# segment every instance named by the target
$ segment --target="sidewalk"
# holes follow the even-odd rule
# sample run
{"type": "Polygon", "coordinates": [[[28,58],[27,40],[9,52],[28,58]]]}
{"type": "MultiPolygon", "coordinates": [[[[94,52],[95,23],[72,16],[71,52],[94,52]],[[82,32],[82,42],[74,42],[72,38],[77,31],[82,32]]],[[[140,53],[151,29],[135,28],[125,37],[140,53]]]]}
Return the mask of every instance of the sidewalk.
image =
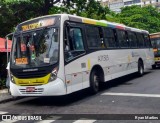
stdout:
{"type": "Polygon", "coordinates": [[[0,90],[0,104],[2,103],[6,103],[5,102],[13,100],[13,97],[9,94],[7,89],[4,89],[0,90]]]}

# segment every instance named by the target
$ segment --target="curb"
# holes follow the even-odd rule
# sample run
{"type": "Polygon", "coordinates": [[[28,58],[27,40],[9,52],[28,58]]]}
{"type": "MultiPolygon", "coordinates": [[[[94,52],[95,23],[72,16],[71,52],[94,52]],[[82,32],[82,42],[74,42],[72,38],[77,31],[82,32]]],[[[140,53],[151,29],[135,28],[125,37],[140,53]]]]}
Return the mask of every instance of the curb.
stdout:
{"type": "Polygon", "coordinates": [[[0,104],[12,101],[17,100],[24,98],[25,97],[13,97],[13,96],[9,94],[8,89],[2,89],[4,90],[0,90],[0,96],[5,96],[4,100],[3,98],[1,99],[0,100],[0,104]]]}
{"type": "Polygon", "coordinates": [[[8,89],[2,89],[1,91],[0,89],[0,94],[8,93],[8,89]]]}
{"type": "Polygon", "coordinates": [[[0,100],[0,104],[3,103],[8,102],[14,100],[14,96],[13,98],[8,92],[8,89],[4,89],[0,90],[0,96],[5,96],[4,100],[3,98],[1,99],[0,100]]]}
{"type": "Polygon", "coordinates": [[[12,97],[2,100],[0,100],[0,104],[11,101],[16,100],[12,97]]]}

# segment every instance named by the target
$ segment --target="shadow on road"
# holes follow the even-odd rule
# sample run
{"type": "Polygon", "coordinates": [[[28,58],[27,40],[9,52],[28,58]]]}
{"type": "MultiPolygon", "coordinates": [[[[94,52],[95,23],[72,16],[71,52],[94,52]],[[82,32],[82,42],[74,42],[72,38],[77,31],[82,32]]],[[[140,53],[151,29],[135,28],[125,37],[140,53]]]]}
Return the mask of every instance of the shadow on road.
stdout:
{"type": "MultiPolygon", "coordinates": [[[[131,79],[132,80],[140,78],[139,75],[138,77],[136,73],[132,73],[134,74],[130,74],[116,79],[111,80],[103,84],[107,86],[103,86],[102,89],[105,89],[106,91],[106,89],[119,86],[123,84],[124,85],[125,84],[126,85],[130,85],[134,83],[131,83],[131,79]]],[[[146,72],[145,72],[143,76],[142,77],[143,77],[149,74],[150,73],[152,72],[150,71],[146,72]]]]}
{"type": "MultiPolygon", "coordinates": [[[[44,97],[40,97],[25,101],[17,103],[16,105],[24,105],[41,106],[57,106],[59,107],[64,106],[68,106],[72,104],[76,103],[76,104],[81,102],[82,101],[92,98],[94,96],[94,97],[97,96],[104,91],[105,91],[110,88],[119,86],[123,84],[129,85],[132,84],[134,84],[130,82],[130,81],[138,78],[136,74],[129,74],[131,75],[127,75],[123,77],[120,77],[120,78],[109,81],[101,85],[101,87],[100,91],[97,95],[91,95],[88,89],[86,89],[70,94],[66,96],[58,96],[44,97]]],[[[145,76],[151,72],[145,72],[144,76],[145,76]]]]}

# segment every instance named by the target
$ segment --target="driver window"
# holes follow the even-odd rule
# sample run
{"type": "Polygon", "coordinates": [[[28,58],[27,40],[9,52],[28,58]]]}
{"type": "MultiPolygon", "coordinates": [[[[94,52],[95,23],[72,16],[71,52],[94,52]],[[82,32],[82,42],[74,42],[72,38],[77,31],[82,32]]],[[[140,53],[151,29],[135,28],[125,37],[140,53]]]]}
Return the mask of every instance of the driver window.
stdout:
{"type": "Polygon", "coordinates": [[[70,27],[67,31],[66,29],[66,34],[64,42],[65,46],[64,51],[65,49],[65,57],[66,61],[68,61],[82,54],[83,52],[84,54],[84,47],[83,43],[82,30],[79,28],[74,27],[70,27]]]}

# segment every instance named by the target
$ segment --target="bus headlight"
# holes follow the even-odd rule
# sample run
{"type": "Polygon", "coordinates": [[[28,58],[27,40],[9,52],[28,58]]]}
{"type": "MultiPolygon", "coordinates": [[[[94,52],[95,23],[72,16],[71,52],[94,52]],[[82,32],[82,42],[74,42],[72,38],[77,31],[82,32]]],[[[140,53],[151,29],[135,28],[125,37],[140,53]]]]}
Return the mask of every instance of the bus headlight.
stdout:
{"type": "Polygon", "coordinates": [[[11,74],[10,73],[10,78],[12,83],[15,83],[14,78],[15,77],[11,74]]]}
{"type": "Polygon", "coordinates": [[[55,67],[51,73],[50,77],[49,82],[53,81],[57,78],[58,68],[56,66],[56,69],[55,67]]]}

